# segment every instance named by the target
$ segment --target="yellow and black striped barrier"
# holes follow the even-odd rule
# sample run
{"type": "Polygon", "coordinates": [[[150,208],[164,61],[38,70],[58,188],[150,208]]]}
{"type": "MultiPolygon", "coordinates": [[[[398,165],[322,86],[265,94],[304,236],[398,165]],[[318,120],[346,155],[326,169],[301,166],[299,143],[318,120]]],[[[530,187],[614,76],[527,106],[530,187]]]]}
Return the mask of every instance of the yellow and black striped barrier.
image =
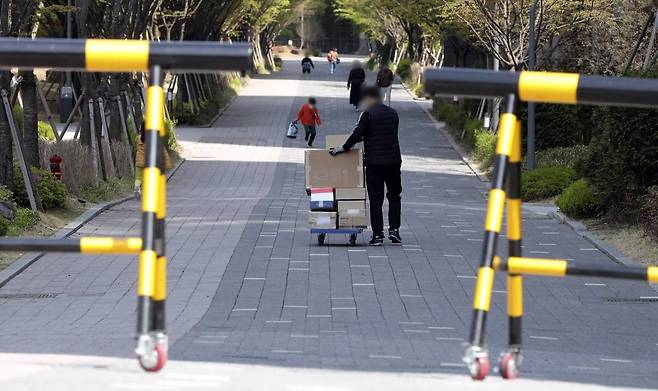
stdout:
{"type": "Polygon", "coordinates": [[[213,72],[226,70],[241,71],[250,69],[251,53],[250,45],[245,43],[226,43],[199,41],[158,42],[143,40],[94,39],[24,39],[2,38],[0,42],[0,68],[20,67],[41,68],[51,68],[92,72],[146,72],[155,64],[165,71],[172,70],[179,72],[213,72]]]}
{"type": "Polygon", "coordinates": [[[142,243],[142,238],[136,238],[89,237],[83,237],[74,239],[47,239],[25,238],[6,238],[0,239],[0,251],[37,252],[67,252],[89,254],[137,254],[141,251],[142,243]]]}
{"type": "Polygon", "coordinates": [[[566,260],[518,257],[510,257],[506,260],[498,259],[493,263],[496,270],[505,271],[509,273],[542,276],[560,277],[573,276],[595,277],[632,280],[645,281],[653,284],[658,283],[658,266],[640,267],[627,267],[623,266],[605,267],[590,265],[577,265],[566,260]]]}
{"type": "Polygon", "coordinates": [[[509,346],[500,356],[499,373],[505,378],[517,377],[521,360],[523,301],[523,275],[554,276],[579,276],[612,278],[645,281],[658,284],[658,267],[641,268],[585,266],[557,260],[525,258],[522,254],[521,177],[521,127],[517,107],[519,101],[543,103],[608,105],[613,106],[658,107],[658,79],[622,78],[546,72],[498,72],[483,70],[444,68],[426,70],[424,76],[425,90],[428,94],[482,98],[505,97],[505,109],[500,118],[494,168],[485,221],[485,234],[474,296],[472,321],[468,347],[463,358],[474,380],[483,380],[489,371],[489,356],[484,344],[484,334],[487,315],[490,307],[494,281],[494,270],[507,272],[507,310],[509,321],[509,346]],[[504,259],[496,255],[497,242],[507,204],[507,220],[508,258],[504,259]]]}
{"type": "Polygon", "coordinates": [[[568,73],[527,71],[517,72],[499,72],[488,70],[457,68],[431,68],[424,71],[424,87],[426,92],[431,95],[474,97],[503,97],[509,94],[515,94],[520,101],[543,103],[578,104],[587,104],[613,106],[658,107],[656,96],[658,89],[658,79],[652,79],[583,75],[568,73]]]}
{"type": "Polygon", "coordinates": [[[164,71],[199,72],[212,72],[224,70],[244,71],[249,69],[251,61],[250,44],[222,44],[215,42],[161,42],[120,40],[14,39],[0,39],[0,67],[40,67],[65,70],[76,69],[92,72],[149,72],[149,84],[146,95],[145,142],[145,163],[142,188],[142,230],[140,238],[114,238],[86,237],[60,240],[24,238],[0,238],[0,251],[66,252],[93,254],[138,254],[138,290],[137,341],[136,352],[141,366],[148,371],[159,371],[167,360],[167,337],[165,329],[165,305],[167,294],[167,267],[165,233],[167,179],[164,164],[164,140],[165,134],[164,119],[165,95],[163,87],[164,71]]]}

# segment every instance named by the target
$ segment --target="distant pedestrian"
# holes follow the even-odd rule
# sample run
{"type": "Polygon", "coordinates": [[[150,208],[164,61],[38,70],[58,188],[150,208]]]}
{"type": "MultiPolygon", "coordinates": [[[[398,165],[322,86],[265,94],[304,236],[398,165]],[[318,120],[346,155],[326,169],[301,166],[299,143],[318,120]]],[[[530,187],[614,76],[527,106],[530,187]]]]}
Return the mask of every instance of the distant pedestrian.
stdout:
{"type": "Polygon", "coordinates": [[[317,103],[316,98],[310,97],[306,104],[302,105],[297,115],[296,121],[299,121],[303,125],[305,133],[305,139],[308,143],[308,147],[313,147],[313,143],[315,139],[317,131],[317,127],[321,127],[322,124],[317,107],[317,103]]]}
{"type": "Polygon", "coordinates": [[[401,220],[401,154],[398,136],[399,118],[395,110],[383,104],[378,89],[374,87],[365,87],[363,91],[363,103],[364,109],[354,130],[343,146],[329,150],[332,156],[349,150],[357,143],[363,141],[364,147],[366,183],[370,205],[370,214],[373,236],[369,243],[372,246],[383,246],[384,237],[383,232],[384,228],[382,211],[385,193],[389,203],[389,240],[395,244],[402,244],[402,239],[399,231],[401,220]]]}
{"type": "Polygon", "coordinates": [[[310,74],[312,69],[314,69],[314,64],[312,60],[307,53],[303,59],[301,61],[302,72],[303,74],[307,73],[310,74]]]}
{"type": "Polygon", "coordinates": [[[360,61],[354,61],[348,79],[347,83],[347,87],[350,91],[350,103],[354,106],[356,111],[358,111],[361,97],[362,84],[365,82],[366,76],[365,72],[361,65],[360,61]]]}
{"type": "Polygon", "coordinates": [[[330,74],[334,74],[338,63],[340,62],[338,55],[337,49],[333,48],[328,51],[327,56],[327,60],[329,64],[329,66],[330,74]]]}
{"type": "Polygon", "coordinates": [[[381,96],[383,101],[390,107],[391,101],[392,86],[394,79],[394,75],[391,69],[384,63],[380,68],[380,69],[377,75],[377,79],[376,84],[380,91],[381,96]]]}

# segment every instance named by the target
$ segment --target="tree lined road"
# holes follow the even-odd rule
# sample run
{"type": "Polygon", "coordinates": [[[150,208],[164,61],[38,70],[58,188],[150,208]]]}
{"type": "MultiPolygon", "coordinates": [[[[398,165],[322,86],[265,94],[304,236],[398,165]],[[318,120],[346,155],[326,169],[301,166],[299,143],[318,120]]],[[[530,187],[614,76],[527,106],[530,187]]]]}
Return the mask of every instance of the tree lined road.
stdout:
{"type": "MultiPolygon", "coordinates": [[[[358,116],[348,103],[345,81],[349,59],[344,59],[336,75],[329,75],[321,58],[313,74],[302,76],[297,61],[287,61],[281,73],[254,78],[211,129],[178,129],[186,160],[169,183],[168,251],[171,292],[167,304],[172,361],[160,375],[142,374],[131,359],[134,329],[136,261],[131,257],[64,255],[46,255],[0,289],[0,386],[4,389],[107,389],[260,389],[265,385],[286,390],[353,390],[375,385],[380,390],[468,389],[482,386],[469,380],[460,358],[470,319],[476,266],[479,258],[487,187],[468,167],[422,109],[429,102],[416,102],[397,84],[393,93],[393,105],[401,117],[400,137],[403,154],[403,246],[367,247],[362,237],[358,247],[344,247],[344,239],[330,238],[328,247],[318,247],[307,226],[308,199],[304,193],[303,140],[287,140],[283,133],[299,107],[310,95],[316,96],[324,125],[315,144],[322,148],[325,135],[349,132],[358,116]]],[[[548,381],[567,381],[572,389],[592,389],[607,386],[653,387],[657,380],[654,329],[658,318],[652,305],[639,299],[658,295],[644,284],[593,279],[567,279],[527,278],[524,338],[526,344],[523,380],[510,383],[488,378],[490,389],[550,389],[567,385],[548,381]]],[[[573,259],[578,263],[612,264],[610,259],[565,225],[526,210],[524,222],[524,252],[530,256],[573,259]]],[[[136,235],[139,230],[139,206],[133,200],[105,212],[81,229],[80,235],[136,235]]],[[[497,279],[487,332],[492,358],[506,345],[507,323],[504,278],[497,279]]]]}

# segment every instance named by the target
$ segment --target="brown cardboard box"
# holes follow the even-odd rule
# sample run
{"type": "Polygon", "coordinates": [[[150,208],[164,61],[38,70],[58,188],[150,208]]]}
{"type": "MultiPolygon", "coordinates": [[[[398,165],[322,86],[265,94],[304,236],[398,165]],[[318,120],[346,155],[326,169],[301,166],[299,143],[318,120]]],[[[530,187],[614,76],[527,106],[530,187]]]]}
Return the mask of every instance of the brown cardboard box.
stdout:
{"type": "Polygon", "coordinates": [[[355,188],[335,188],[335,200],[365,200],[366,196],[366,189],[363,187],[359,187],[355,188]]]}
{"type": "Polygon", "coordinates": [[[366,213],[366,205],[365,201],[338,201],[338,218],[339,228],[366,228],[368,224],[366,213]]]}
{"type": "Polygon", "coordinates": [[[340,188],[345,188],[364,187],[363,151],[359,150],[352,150],[339,154],[335,156],[331,156],[326,150],[305,150],[305,166],[306,188],[319,188],[323,187],[340,188]]]}
{"type": "Polygon", "coordinates": [[[309,227],[313,228],[336,229],[337,225],[337,212],[330,212],[310,211],[309,214],[309,227]]]}
{"type": "Polygon", "coordinates": [[[341,134],[339,135],[326,135],[325,140],[325,149],[329,149],[337,147],[342,147],[345,143],[351,134],[341,134]]]}

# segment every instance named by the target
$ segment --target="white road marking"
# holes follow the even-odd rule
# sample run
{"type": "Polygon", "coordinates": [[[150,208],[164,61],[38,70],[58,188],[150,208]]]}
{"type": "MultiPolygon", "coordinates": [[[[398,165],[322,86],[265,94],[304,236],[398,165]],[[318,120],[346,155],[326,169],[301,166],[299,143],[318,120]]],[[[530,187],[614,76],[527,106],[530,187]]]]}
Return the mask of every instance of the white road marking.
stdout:
{"type": "Polygon", "coordinates": [[[352,286],[374,286],[374,283],[353,283],[352,286]]]}
{"type": "Polygon", "coordinates": [[[356,307],[332,307],[332,310],[356,310],[356,307]]]}
{"type": "Polygon", "coordinates": [[[323,314],[309,314],[305,316],[308,318],[329,318],[333,317],[331,315],[323,314]]]}
{"type": "Polygon", "coordinates": [[[312,256],[329,256],[329,254],[327,253],[312,253],[308,255],[312,256]]]}
{"type": "Polygon", "coordinates": [[[442,367],[464,367],[467,366],[463,363],[455,363],[441,362],[440,365],[442,367]]]}
{"type": "Polygon", "coordinates": [[[244,280],[253,280],[264,281],[265,279],[266,278],[256,277],[245,277],[244,280]]]}
{"type": "Polygon", "coordinates": [[[319,338],[319,336],[318,335],[314,335],[298,334],[291,334],[290,337],[293,338],[319,338]]]}
{"type": "Polygon", "coordinates": [[[351,268],[370,268],[370,265],[350,265],[351,268]]]}
{"type": "Polygon", "coordinates": [[[363,249],[349,249],[346,251],[351,252],[367,252],[367,250],[363,249]]]}
{"type": "Polygon", "coordinates": [[[559,339],[555,337],[541,336],[532,336],[532,335],[528,337],[532,339],[543,340],[545,340],[554,341],[559,339]]]}
{"type": "Polygon", "coordinates": [[[381,355],[371,354],[370,353],[369,358],[374,359],[402,359],[402,357],[401,356],[393,355],[381,355]]]}
{"type": "Polygon", "coordinates": [[[404,329],[403,332],[412,333],[428,333],[431,331],[427,330],[422,330],[408,329],[404,329]]]}
{"type": "Polygon", "coordinates": [[[547,235],[557,235],[561,234],[558,232],[552,231],[548,231],[546,232],[542,232],[542,234],[547,235]]]}
{"type": "Polygon", "coordinates": [[[257,311],[257,308],[235,308],[231,310],[235,312],[246,311],[257,311]]]}
{"type": "Polygon", "coordinates": [[[541,251],[531,250],[530,253],[535,254],[550,254],[550,252],[545,251],[541,251]]]}
{"type": "Polygon", "coordinates": [[[458,278],[465,279],[475,279],[478,277],[476,276],[472,276],[460,275],[455,276],[458,278]]]}
{"type": "Polygon", "coordinates": [[[570,369],[579,370],[594,370],[596,371],[601,369],[598,367],[580,366],[569,366],[566,368],[570,369]]]}
{"type": "Polygon", "coordinates": [[[287,354],[303,354],[303,351],[297,350],[286,350],[274,349],[270,352],[274,353],[287,354]]]}
{"type": "Polygon", "coordinates": [[[292,271],[309,271],[309,268],[290,268],[287,270],[292,271]]]}
{"type": "Polygon", "coordinates": [[[437,330],[455,330],[455,327],[441,326],[428,326],[428,329],[437,330]]]}
{"type": "Polygon", "coordinates": [[[266,323],[286,324],[292,323],[292,321],[290,320],[267,320],[266,323]]]}
{"type": "Polygon", "coordinates": [[[606,284],[602,283],[584,283],[585,286],[599,286],[603,287],[607,286],[606,284]]]}
{"type": "Polygon", "coordinates": [[[367,257],[372,258],[388,258],[388,256],[386,255],[370,255],[367,257]]]}
{"type": "Polygon", "coordinates": [[[283,308],[302,308],[304,309],[308,307],[305,305],[284,305],[283,308]]]}
{"type": "Polygon", "coordinates": [[[448,257],[463,258],[463,255],[458,255],[448,254],[444,254],[444,257],[448,257]]]}
{"type": "Polygon", "coordinates": [[[423,295],[406,294],[401,294],[400,297],[418,298],[423,298],[423,295]]]}
{"type": "Polygon", "coordinates": [[[596,248],[581,248],[578,250],[583,251],[598,251],[598,249],[596,248]]]}
{"type": "Polygon", "coordinates": [[[623,363],[632,363],[632,360],[618,359],[602,358],[599,360],[606,362],[623,363]]]}
{"type": "Polygon", "coordinates": [[[438,340],[447,341],[463,341],[464,339],[465,338],[455,337],[437,337],[434,339],[438,340]]]}

